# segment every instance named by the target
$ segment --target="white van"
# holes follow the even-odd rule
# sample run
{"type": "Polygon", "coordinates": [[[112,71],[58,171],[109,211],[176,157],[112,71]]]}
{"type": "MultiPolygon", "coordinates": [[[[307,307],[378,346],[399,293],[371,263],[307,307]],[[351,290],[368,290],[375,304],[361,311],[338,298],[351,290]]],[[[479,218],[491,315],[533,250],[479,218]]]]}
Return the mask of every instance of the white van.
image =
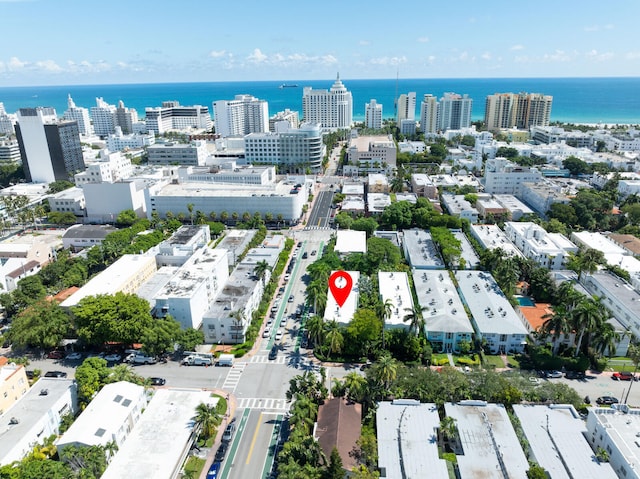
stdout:
{"type": "Polygon", "coordinates": [[[183,359],[182,364],[190,366],[212,366],[212,359],[208,357],[196,356],[191,355],[183,359]]]}
{"type": "Polygon", "coordinates": [[[217,363],[215,363],[219,366],[226,366],[231,367],[233,366],[234,356],[233,354],[221,354],[218,359],[217,363]]]}

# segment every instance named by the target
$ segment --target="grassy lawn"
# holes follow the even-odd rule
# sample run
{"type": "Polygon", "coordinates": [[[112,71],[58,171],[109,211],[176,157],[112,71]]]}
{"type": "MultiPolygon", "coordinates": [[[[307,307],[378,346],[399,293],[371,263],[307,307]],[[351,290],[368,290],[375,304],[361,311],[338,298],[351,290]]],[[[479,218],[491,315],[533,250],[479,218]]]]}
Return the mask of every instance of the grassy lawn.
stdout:
{"type": "Polygon", "coordinates": [[[516,369],[520,369],[520,364],[516,357],[512,356],[507,356],[508,362],[509,367],[516,369]]]}
{"type": "Polygon", "coordinates": [[[505,366],[500,356],[488,355],[485,356],[485,361],[487,366],[493,366],[497,368],[504,368],[505,366]]]}
{"type": "Polygon", "coordinates": [[[184,467],[185,475],[191,472],[193,477],[199,477],[204,466],[205,460],[194,456],[190,456],[187,461],[184,467]]]}

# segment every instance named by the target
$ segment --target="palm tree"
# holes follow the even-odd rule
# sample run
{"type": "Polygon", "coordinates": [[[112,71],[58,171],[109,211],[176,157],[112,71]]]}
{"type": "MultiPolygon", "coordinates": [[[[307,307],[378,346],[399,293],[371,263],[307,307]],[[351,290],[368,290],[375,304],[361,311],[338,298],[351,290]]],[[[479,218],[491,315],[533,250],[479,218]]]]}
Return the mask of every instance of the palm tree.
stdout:
{"type": "Polygon", "coordinates": [[[599,265],[606,264],[606,261],[602,252],[588,247],[586,250],[580,250],[577,254],[572,256],[569,261],[569,267],[578,273],[578,282],[581,282],[583,272],[592,274],[597,270],[599,265]]]}
{"type": "Polygon", "coordinates": [[[108,442],[103,446],[107,460],[107,461],[115,455],[115,454],[119,449],[119,448],[115,440],[112,440],[108,442]]]}
{"type": "Polygon", "coordinates": [[[325,327],[323,317],[315,315],[308,319],[306,323],[306,327],[308,331],[309,337],[314,346],[322,344],[324,340],[325,327]]]}
{"type": "Polygon", "coordinates": [[[239,217],[239,214],[235,211],[234,211],[231,216],[231,217],[234,222],[238,222],[237,221],[239,217]]]}
{"type": "Polygon", "coordinates": [[[367,386],[367,382],[366,378],[354,371],[347,374],[344,378],[344,383],[347,394],[346,394],[349,399],[356,402],[361,402],[365,394],[367,386]]]}
{"type": "Polygon", "coordinates": [[[217,215],[218,214],[214,211],[212,211],[209,213],[209,217],[212,221],[216,221],[217,215]]]}
{"type": "Polygon", "coordinates": [[[229,216],[228,212],[223,210],[220,214],[220,219],[224,224],[228,220],[229,216]]]}
{"type": "Polygon", "coordinates": [[[455,441],[457,434],[457,426],[455,418],[449,416],[445,416],[440,423],[440,432],[444,439],[448,440],[450,444],[455,441]]]}
{"type": "Polygon", "coordinates": [[[389,320],[391,316],[393,308],[393,301],[389,298],[387,298],[382,306],[383,311],[381,315],[383,320],[382,323],[382,349],[385,349],[385,328],[387,320],[389,320]]]}
{"type": "Polygon", "coordinates": [[[242,215],[242,219],[244,223],[248,222],[251,218],[251,214],[247,211],[245,211],[242,215]]]}
{"type": "Polygon", "coordinates": [[[205,403],[200,403],[196,408],[196,414],[192,419],[194,422],[196,427],[200,429],[200,433],[206,440],[215,434],[216,427],[220,422],[220,418],[216,411],[216,407],[205,403]]]}
{"type": "Polygon", "coordinates": [[[325,327],[325,342],[328,346],[328,357],[333,353],[340,353],[344,344],[344,338],[340,330],[339,324],[336,320],[332,320],[327,323],[325,327]]]}
{"type": "Polygon", "coordinates": [[[325,281],[313,280],[306,289],[306,293],[309,299],[313,302],[314,308],[314,312],[317,314],[323,314],[326,306],[327,300],[327,284],[325,281]]]}
{"type": "Polygon", "coordinates": [[[554,340],[553,353],[555,355],[559,347],[558,340],[563,333],[566,337],[572,331],[571,318],[571,314],[569,310],[561,304],[556,307],[552,313],[544,316],[545,321],[542,326],[542,330],[544,333],[551,334],[554,340]]]}
{"type": "Polygon", "coordinates": [[[599,353],[610,357],[615,355],[616,348],[622,337],[620,333],[616,331],[614,327],[609,323],[605,322],[597,331],[594,331],[591,342],[594,349],[599,353]]]}
{"type": "Polygon", "coordinates": [[[187,209],[189,214],[191,226],[194,222],[194,216],[193,212],[194,208],[194,204],[192,203],[188,203],[187,205],[187,209]]]}
{"type": "Polygon", "coordinates": [[[270,267],[266,260],[262,260],[258,262],[257,262],[254,268],[254,273],[262,282],[266,276],[267,271],[271,271],[271,265],[270,267]]]}
{"type": "Polygon", "coordinates": [[[242,330],[243,332],[245,321],[246,323],[246,318],[245,311],[240,309],[235,311],[230,314],[230,317],[233,318],[233,323],[231,335],[232,339],[237,340],[242,339],[243,335],[242,330]]]}
{"type": "Polygon", "coordinates": [[[421,313],[429,308],[427,307],[414,306],[413,308],[404,308],[407,313],[403,318],[403,322],[409,322],[409,329],[414,332],[417,336],[424,331],[425,322],[421,313]]]}
{"type": "Polygon", "coordinates": [[[376,379],[383,384],[385,390],[388,390],[390,383],[396,379],[397,375],[397,361],[389,354],[383,354],[373,366],[372,369],[373,374],[376,379]]]}
{"type": "Polygon", "coordinates": [[[598,330],[609,316],[608,312],[601,302],[599,298],[594,299],[588,298],[579,303],[572,312],[572,320],[575,330],[580,332],[576,347],[576,356],[581,352],[583,339],[586,335],[588,339],[593,332],[598,330]]]}

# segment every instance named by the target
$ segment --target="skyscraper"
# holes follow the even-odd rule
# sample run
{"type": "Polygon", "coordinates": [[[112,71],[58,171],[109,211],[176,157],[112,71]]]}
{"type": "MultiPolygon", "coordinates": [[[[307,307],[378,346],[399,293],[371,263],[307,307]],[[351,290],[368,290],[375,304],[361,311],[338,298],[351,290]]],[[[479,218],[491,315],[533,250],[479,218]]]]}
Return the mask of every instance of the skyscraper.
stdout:
{"type": "Polygon", "coordinates": [[[208,130],[212,129],[212,122],[208,107],[199,105],[187,106],[182,106],[176,101],[163,101],[161,107],[149,108],[145,108],[145,120],[147,131],[156,134],[162,134],[168,130],[173,129],[185,129],[196,128],[208,130]]]}
{"type": "Polygon", "coordinates": [[[466,94],[462,96],[454,93],[445,93],[438,103],[437,127],[438,131],[455,130],[469,127],[471,122],[471,112],[473,100],[466,94]]]}
{"type": "Polygon", "coordinates": [[[76,121],[58,121],[54,108],[44,107],[20,109],[18,113],[18,121],[16,125],[16,134],[24,164],[25,174],[28,181],[39,183],[49,183],[60,180],[69,180],[74,173],[85,168],[80,140],[78,125],[76,121]]]}
{"type": "Polygon", "coordinates": [[[223,137],[236,136],[243,136],[252,133],[261,133],[269,131],[269,126],[268,103],[264,100],[260,100],[250,95],[236,95],[235,99],[230,101],[222,100],[217,101],[213,103],[214,111],[216,133],[223,137]]]}
{"type": "Polygon", "coordinates": [[[127,135],[133,133],[133,125],[138,122],[138,112],[134,109],[125,107],[124,102],[120,100],[116,109],[115,114],[116,122],[116,126],[120,127],[123,134],[127,135]]]}
{"type": "Polygon", "coordinates": [[[436,97],[430,94],[425,94],[420,106],[420,127],[423,133],[436,133],[437,129],[437,124],[438,102],[436,97]]]}
{"type": "Polygon", "coordinates": [[[365,124],[367,128],[378,129],[382,129],[382,116],[383,106],[377,103],[376,99],[371,99],[369,103],[366,103],[365,108],[365,124]]]}
{"type": "Polygon", "coordinates": [[[489,131],[510,128],[528,129],[532,126],[549,126],[550,115],[553,97],[546,95],[535,93],[495,93],[497,94],[487,96],[485,106],[485,125],[489,131]]]}
{"type": "Polygon", "coordinates": [[[338,74],[336,80],[329,91],[321,89],[314,90],[312,87],[305,87],[303,91],[303,121],[313,123],[320,123],[324,131],[335,131],[341,129],[348,129],[352,127],[353,106],[352,94],[346,88],[340,80],[338,74]]]}
{"type": "Polygon", "coordinates": [[[111,134],[115,133],[116,119],[116,107],[105,102],[101,96],[96,99],[96,106],[91,108],[91,116],[93,123],[93,128],[96,135],[105,137],[111,134]]]}
{"type": "Polygon", "coordinates": [[[403,120],[415,120],[416,100],[416,92],[411,92],[407,94],[403,94],[398,98],[397,109],[397,122],[399,126],[403,120]]]}
{"type": "Polygon", "coordinates": [[[69,121],[76,121],[77,123],[80,134],[87,136],[91,135],[93,131],[88,109],[86,108],[76,106],[70,94],[68,96],[68,108],[63,115],[63,119],[69,121]]]}

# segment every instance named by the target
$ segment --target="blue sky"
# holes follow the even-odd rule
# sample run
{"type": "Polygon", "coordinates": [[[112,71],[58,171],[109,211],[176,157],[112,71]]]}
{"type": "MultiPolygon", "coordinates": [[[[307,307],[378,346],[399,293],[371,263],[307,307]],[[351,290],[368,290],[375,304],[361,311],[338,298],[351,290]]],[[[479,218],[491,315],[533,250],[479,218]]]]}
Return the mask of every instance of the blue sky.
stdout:
{"type": "Polygon", "coordinates": [[[4,41],[0,53],[0,86],[209,81],[276,80],[280,81],[333,79],[338,71],[342,79],[407,78],[466,78],[640,76],[640,43],[634,41],[640,15],[640,0],[618,0],[611,2],[589,0],[483,1],[459,0],[455,2],[327,0],[320,2],[297,0],[254,1],[182,0],[108,0],[0,0],[0,29],[4,41]]]}

